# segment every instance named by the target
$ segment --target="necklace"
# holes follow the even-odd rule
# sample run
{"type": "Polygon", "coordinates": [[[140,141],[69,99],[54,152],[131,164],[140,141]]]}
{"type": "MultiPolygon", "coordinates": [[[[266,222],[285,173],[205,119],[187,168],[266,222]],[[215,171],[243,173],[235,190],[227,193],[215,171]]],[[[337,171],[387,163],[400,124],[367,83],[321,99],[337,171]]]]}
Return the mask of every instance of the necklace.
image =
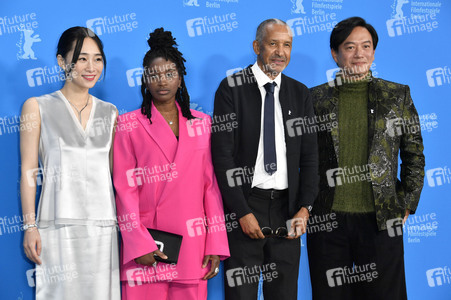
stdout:
{"type": "Polygon", "coordinates": [[[81,114],[84,109],[88,106],[89,101],[89,97],[90,95],[88,94],[87,100],[85,105],[84,106],[81,110],[78,110],[77,108],[70,100],[66,98],[71,105],[73,107],[74,107],[78,114],[79,121],[80,123],[82,122],[81,119],[81,114]]]}
{"type": "Polygon", "coordinates": [[[167,121],[169,125],[173,125],[174,123],[174,118],[176,118],[178,114],[178,110],[175,114],[176,115],[172,117],[171,120],[167,120],[167,121]]]}

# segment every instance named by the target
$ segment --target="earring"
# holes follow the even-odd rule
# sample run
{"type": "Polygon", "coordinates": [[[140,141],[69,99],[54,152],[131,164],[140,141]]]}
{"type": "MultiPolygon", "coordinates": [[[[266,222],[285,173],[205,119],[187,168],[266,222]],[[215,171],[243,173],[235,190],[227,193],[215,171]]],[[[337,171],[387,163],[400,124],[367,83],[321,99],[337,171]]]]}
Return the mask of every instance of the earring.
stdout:
{"type": "Polygon", "coordinates": [[[70,69],[69,71],[65,70],[64,70],[65,75],[65,79],[68,81],[72,81],[73,77],[70,69]]]}

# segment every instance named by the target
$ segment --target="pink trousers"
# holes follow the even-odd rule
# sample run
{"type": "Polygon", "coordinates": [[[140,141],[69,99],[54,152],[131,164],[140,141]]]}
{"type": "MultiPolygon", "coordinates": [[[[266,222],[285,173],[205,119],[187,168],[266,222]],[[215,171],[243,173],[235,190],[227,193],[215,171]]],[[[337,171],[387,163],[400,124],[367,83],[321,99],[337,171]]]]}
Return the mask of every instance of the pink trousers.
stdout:
{"type": "Polygon", "coordinates": [[[172,282],[147,283],[140,285],[130,286],[127,281],[121,281],[122,289],[122,300],[182,300],[207,300],[207,280],[200,280],[199,284],[187,284],[172,282]]]}

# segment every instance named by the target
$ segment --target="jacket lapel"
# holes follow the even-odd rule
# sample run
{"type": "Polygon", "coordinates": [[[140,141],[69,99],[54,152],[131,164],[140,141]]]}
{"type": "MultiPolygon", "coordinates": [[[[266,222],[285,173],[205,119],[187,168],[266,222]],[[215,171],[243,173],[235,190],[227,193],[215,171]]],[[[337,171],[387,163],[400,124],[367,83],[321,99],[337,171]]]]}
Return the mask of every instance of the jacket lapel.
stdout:
{"type": "MultiPolygon", "coordinates": [[[[182,114],[181,109],[178,103],[176,103],[179,111],[179,138],[178,145],[175,156],[173,161],[175,162],[178,168],[182,168],[185,161],[189,152],[195,149],[196,144],[196,140],[201,138],[205,138],[203,135],[210,134],[202,130],[202,135],[198,136],[197,135],[193,137],[188,134],[188,126],[190,126],[195,119],[187,120],[182,114]],[[189,151],[186,154],[185,151],[189,151]]],[[[201,120],[206,124],[207,124],[207,120],[201,120]]],[[[191,111],[194,117],[196,114],[191,111]]]]}
{"type": "MultiPolygon", "coordinates": [[[[174,161],[177,150],[178,144],[175,136],[171,129],[164,118],[155,107],[152,102],[151,111],[151,115],[152,125],[144,114],[139,114],[139,120],[142,124],[146,131],[159,147],[169,163],[174,161]]],[[[185,124],[179,124],[179,128],[180,126],[184,127],[185,124]]],[[[181,114],[179,111],[179,119],[181,114]]]]}
{"type": "MultiPolygon", "coordinates": [[[[336,86],[328,88],[328,92],[326,94],[326,98],[329,99],[329,105],[328,113],[330,114],[334,113],[338,120],[338,88],[336,86]]],[[[337,127],[332,127],[331,134],[332,139],[336,157],[338,164],[339,156],[339,126],[335,126],[337,127]]]]}
{"type": "Polygon", "coordinates": [[[247,145],[253,148],[250,152],[254,154],[250,159],[248,163],[250,165],[254,165],[257,157],[258,147],[260,138],[261,128],[261,121],[262,105],[261,94],[258,86],[257,81],[252,71],[251,66],[249,66],[246,74],[250,74],[248,80],[249,84],[243,85],[243,90],[244,94],[242,98],[243,116],[243,131],[245,132],[246,138],[248,141],[247,145]]]}
{"type": "MultiPolygon", "coordinates": [[[[377,114],[377,97],[375,85],[377,80],[374,76],[369,84],[368,99],[367,111],[368,119],[368,152],[369,154],[372,147],[373,138],[375,131],[375,122],[377,114]]],[[[329,88],[325,98],[329,99],[329,112],[334,114],[338,117],[338,95],[339,91],[336,85],[333,87],[329,88]]],[[[332,128],[331,133],[332,138],[336,157],[338,163],[339,159],[339,126],[332,128]]]]}
{"type": "Polygon", "coordinates": [[[279,101],[281,106],[283,121],[284,129],[284,133],[287,153],[291,152],[291,148],[296,146],[295,139],[291,138],[288,134],[287,127],[287,121],[295,117],[291,114],[296,110],[294,108],[295,106],[293,102],[297,100],[295,97],[289,97],[288,90],[286,86],[286,78],[284,74],[281,74],[281,79],[279,95],[279,101]]]}
{"type": "MultiPolygon", "coordinates": [[[[200,137],[193,138],[188,135],[187,124],[187,120],[182,114],[181,109],[178,103],[176,102],[177,107],[179,112],[178,116],[179,124],[179,138],[178,142],[177,142],[174,134],[171,129],[167,126],[175,141],[175,148],[173,153],[171,152],[172,157],[171,164],[171,169],[164,173],[173,172],[177,172],[177,178],[173,180],[169,183],[166,181],[162,182],[161,192],[157,201],[158,206],[162,201],[166,201],[172,197],[171,195],[179,189],[175,187],[183,186],[182,182],[176,180],[182,180],[185,168],[185,164],[188,159],[189,161],[189,152],[185,153],[185,151],[193,151],[193,144],[195,139],[200,137]],[[174,182],[178,182],[175,186],[174,182]]],[[[157,215],[157,221],[158,219],[158,212],[157,215]]]]}
{"type": "Polygon", "coordinates": [[[368,111],[368,153],[369,155],[372,148],[372,146],[373,139],[375,132],[375,122],[378,110],[377,99],[376,87],[375,87],[377,79],[373,77],[373,78],[369,85],[368,98],[368,103],[367,107],[368,111]]]}

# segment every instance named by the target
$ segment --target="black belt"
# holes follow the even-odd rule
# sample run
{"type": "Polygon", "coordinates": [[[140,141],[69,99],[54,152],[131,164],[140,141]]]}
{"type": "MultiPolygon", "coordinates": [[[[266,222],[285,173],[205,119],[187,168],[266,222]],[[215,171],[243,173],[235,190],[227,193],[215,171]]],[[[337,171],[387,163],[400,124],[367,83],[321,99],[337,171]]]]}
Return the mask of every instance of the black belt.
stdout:
{"type": "Polygon", "coordinates": [[[273,199],[277,199],[285,197],[288,195],[288,189],[281,190],[271,189],[262,189],[254,187],[253,189],[252,187],[252,194],[260,196],[266,198],[273,199]]]}

